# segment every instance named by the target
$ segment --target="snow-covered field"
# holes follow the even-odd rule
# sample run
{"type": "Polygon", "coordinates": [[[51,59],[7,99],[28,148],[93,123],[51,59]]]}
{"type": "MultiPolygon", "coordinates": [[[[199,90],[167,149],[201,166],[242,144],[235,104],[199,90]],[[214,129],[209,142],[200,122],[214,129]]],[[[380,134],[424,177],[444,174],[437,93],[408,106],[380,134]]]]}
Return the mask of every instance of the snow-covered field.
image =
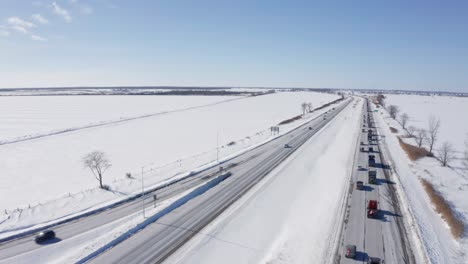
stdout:
{"type": "MultiPolygon", "coordinates": [[[[467,172],[461,166],[459,161],[454,161],[451,167],[442,167],[439,161],[433,158],[426,157],[415,161],[410,161],[398,143],[397,137],[406,135],[399,123],[389,117],[386,111],[381,110],[377,125],[382,128],[385,141],[393,161],[393,166],[407,199],[407,203],[415,221],[414,223],[423,248],[427,255],[430,263],[468,263],[468,241],[466,232],[460,239],[455,239],[450,233],[448,226],[434,209],[418,178],[420,177],[426,179],[434,185],[448,201],[459,217],[468,225],[468,177],[467,172]],[[399,133],[390,133],[389,126],[399,129],[399,133]]],[[[463,151],[464,136],[468,128],[467,123],[461,120],[463,112],[468,111],[468,99],[460,97],[388,95],[387,105],[394,104],[399,106],[402,112],[408,113],[411,118],[410,125],[420,128],[426,128],[429,116],[434,115],[441,120],[440,140],[436,147],[440,146],[440,142],[449,141],[458,147],[457,151],[463,151]]],[[[414,139],[405,137],[404,142],[416,145],[414,139]]]]}
{"type": "Polygon", "coordinates": [[[348,107],[320,132],[312,138],[261,182],[179,250],[169,258],[168,263],[297,263],[325,263],[333,253],[335,233],[339,230],[341,217],[337,216],[348,184],[356,146],[360,123],[361,101],[356,108],[348,107]]]}
{"type": "Polygon", "coordinates": [[[39,135],[46,135],[59,131],[77,129],[94,125],[105,124],[131,118],[150,115],[162,114],[172,111],[178,111],[189,108],[235,99],[241,97],[219,96],[32,96],[28,97],[16,96],[0,96],[0,143],[13,141],[17,139],[22,139],[39,135]]]}
{"type": "MultiPolygon", "coordinates": [[[[29,127],[34,133],[98,122],[105,122],[126,115],[136,116],[212,103],[208,106],[161,114],[88,128],[0,146],[0,167],[2,174],[0,181],[0,191],[5,199],[0,199],[0,234],[5,237],[11,229],[32,226],[121,199],[141,189],[141,171],[143,166],[147,187],[156,185],[173,176],[212,162],[216,159],[217,140],[219,143],[219,156],[223,158],[271,138],[269,127],[301,113],[300,102],[309,101],[316,107],[338,98],[334,95],[321,93],[302,92],[297,93],[280,93],[229,101],[218,104],[213,103],[232,98],[224,97],[177,97],[170,101],[167,97],[139,96],[118,102],[119,96],[81,97],[67,97],[65,104],[53,99],[43,106],[35,100],[48,100],[47,97],[29,97],[5,98],[17,101],[10,104],[9,116],[19,116],[24,120],[45,120],[29,127]],[[113,165],[104,176],[104,183],[111,187],[112,192],[99,189],[91,172],[83,168],[81,158],[93,150],[103,150],[113,165]],[[90,109],[106,108],[111,100],[117,100],[97,118],[90,109]],[[32,111],[27,115],[30,105],[35,105],[37,110],[32,111]],[[126,178],[127,171],[133,174],[133,179],[126,178]],[[67,116],[76,116],[70,122],[67,116]],[[53,120],[48,122],[50,112],[53,120]],[[141,109],[128,112],[127,109],[141,109]],[[83,109],[83,117],[78,113],[83,109]]],[[[3,126],[10,132],[9,137],[15,137],[14,130],[20,136],[28,134],[13,121],[3,126]]],[[[317,111],[300,121],[281,127],[282,133],[319,114],[317,111]]]]}
{"type": "Polygon", "coordinates": [[[388,105],[394,104],[400,108],[401,114],[406,113],[410,116],[409,125],[419,128],[427,129],[428,125],[428,121],[431,115],[441,120],[440,139],[436,144],[437,149],[445,141],[451,142],[456,149],[460,152],[464,150],[464,141],[468,139],[468,121],[467,123],[465,113],[468,113],[468,97],[433,96],[405,95],[398,95],[388,94],[386,100],[388,105]]]}

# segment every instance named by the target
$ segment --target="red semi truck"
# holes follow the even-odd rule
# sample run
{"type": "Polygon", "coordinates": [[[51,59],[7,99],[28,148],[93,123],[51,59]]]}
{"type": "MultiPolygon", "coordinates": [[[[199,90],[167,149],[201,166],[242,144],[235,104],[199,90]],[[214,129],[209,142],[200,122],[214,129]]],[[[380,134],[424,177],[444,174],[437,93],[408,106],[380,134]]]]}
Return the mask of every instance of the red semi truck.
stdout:
{"type": "Polygon", "coordinates": [[[370,218],[377,218],[378,210],[378,204],[376,200],[370,200],[368,201],[367,212],[367,217],[370,218]]]}

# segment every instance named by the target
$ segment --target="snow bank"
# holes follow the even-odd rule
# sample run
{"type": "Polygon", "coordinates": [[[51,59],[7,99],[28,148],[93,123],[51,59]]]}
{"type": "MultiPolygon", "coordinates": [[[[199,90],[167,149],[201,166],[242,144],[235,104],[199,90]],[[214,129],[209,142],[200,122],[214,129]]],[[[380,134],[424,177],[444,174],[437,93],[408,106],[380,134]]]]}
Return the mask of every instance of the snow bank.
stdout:
{"type": "Polygon", "coordinates": [[[333,239],[341,218],[336,215],[343,198],[343,194],[347,188],[354,156],[359,127],[360,110],[362,106],[362,102],[355,108],[348,107],[316,135],[307,142],[269,175],[207,227],[168,259],[167,263],[318,263],[322,263],[326,256],[333,253],[333,239]]]}

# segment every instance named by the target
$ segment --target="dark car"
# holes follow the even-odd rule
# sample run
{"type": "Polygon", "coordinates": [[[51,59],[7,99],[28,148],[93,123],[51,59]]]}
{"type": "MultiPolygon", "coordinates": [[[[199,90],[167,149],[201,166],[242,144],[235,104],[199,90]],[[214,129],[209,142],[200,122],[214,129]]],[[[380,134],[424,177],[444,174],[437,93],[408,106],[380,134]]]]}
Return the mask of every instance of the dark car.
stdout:
{"type": "Polygon", "coordinates": [[[356,189],[361,190],[363,189],[363,182],[361,181],[357,181],[356,184],[356,189]]]}
{"type": "Polygon", "coordinates": [[[312,127],[307,128],[310,130],[312,130],[312,127]]]}
{"type": "Polygon", "coordinates": [[[285,143],[284,148],[290,148],[292,147],[288,144],[286,144],[285,143]]]}
{"type": "Polygon", "coordinates": [[[355,258],[356,254],[356,246],[354,245],[347,245],[345,249],[345,257],[348,258],[355,258]]]}
{"type": "Polygon", "coordinates": [[[50,230],[44,230],[46,231],[42,231],[36,234],[35,238],[35,242],[37,243],[41,243],[50,240],[55,239],[56,236],[54,231],[50,230]]]}
{"type": "Polygon", "coordinates": [[[368,261],[367,263],[370,264],[381,264],[381,260],[379,258],[375,257],[370,257],[369,256],[368,261]]]}

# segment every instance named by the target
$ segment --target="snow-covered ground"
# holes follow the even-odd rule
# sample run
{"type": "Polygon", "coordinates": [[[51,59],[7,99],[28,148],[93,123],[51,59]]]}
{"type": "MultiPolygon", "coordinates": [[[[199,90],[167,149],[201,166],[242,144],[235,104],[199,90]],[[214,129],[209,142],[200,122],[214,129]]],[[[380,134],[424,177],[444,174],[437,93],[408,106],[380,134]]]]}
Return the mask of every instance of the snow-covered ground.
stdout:
{"type": "MultiPolygon", "coordinates": [[[[445,197],[461,219],[467,224],[468,216],[468,175],[459,167],[452,168],[442,167],[436,159],[427,157],[412,162],[399,145],[397,136],[402,136],[406,135],[399,123],[389,117],[388,113],[384,110],[380,109],[377,120],[377,126],[384,137],[384,141],[392,160],[394,172],[400,183],[402,194],[406,199],[407,210],[413,217],[417,235],[430,263],[468,263],[468,241],[466,235],[459,239],[455,239],[451,234],[448,226],[434,208],[422,186],[419,177],[429,180],[435,187],[445,197]],[[399,133],[391,133],[389,127],[398,128],[399,133]]],[[[460,120],[461,115],[458,113],[468,110],[468,98],[415,96],[388,95],[387,105],[394,104],[399,106],[403,112],[408,113],[412,118],[410,124],[420,128],[427,127],[427,120],[431,114],[441,119],[441,141],[447,140],[463,144],[463,132],[467,125],[460,120]]],[[[404,138],[405,142],[416,145],[413,138],[404,138]]]]}
{"type": "Polygon", "coordinates": [[[184,109],[236,99],[242,97],[220,96],[33,96],[29,97],[13,96],[0,96],[0,143],[42,135],[52,134],[59,131],[73,130],[94,125],[107,124],[130,118],[137,118],[142,116],[162,114],[172,111],[180,111],[184,109]]]}
{"type": "MultiPolygon", "coordinates": [[[[125,198],[141,189],[141,171],[143,166],[146,187],[160,184],[169,178],[217,160],[217,141],[219,141],[219,156],[223,158],[261,143],[272,138],[269,131],[269,127],[301,113],[300,103],[305,101],[310,102],[316,107],[338,98],[334,95],[321,93],[302,92],[300,93],[279,93],[230,101],[199,108],[173,112],[94,127],[0,146],[0,166],[2,173],[0,180],[0,190],[3,196],[9,199],[0,199],[0,237],[12,234],[8,230],[30,227],[52,220],[68,216],[125,198]],[[102,150],[107,154],[113,165],[105,175],[103,182],[111,187],[112,192],[96,188],[97,182],[89,171],[82,166],[81,160],[84,155],[95,150],[102,150]],[[135,178],[129,179],[124,175],[130,171],[135,178]]],[[[43,106],[62,113],[57,115],[56,120],[66,120],[67,110],[76,113],[76,108],[87,108],[86,98],[103,101],[94,105],[103,105],[109,99],[104,96],[98,98],[80,97],[79,105],[73,105],[72,99],[62,109],[58,106],[43,106]]],[[[47,97],[19,97],[15,100],[25,100],[11,105],[11,113],[21,112],[30,105],[29,101],[47,97]]],[[[282,133],[320,114],[323,110],[311,114],[301,120],[281,127],[282,133]]],[[[138,108],[140,104],[139,99],[144,101],[156,98],[147,99],[143,96],[137,96],[134,102],[126,101],[125,108],[138,108]]],[[[166,107],[174,110],[173,104],[203,104],[207,101],[198,102],[194,99],[196,103],[187,101],[173,102],[166,107]]],[[[65,127],[71,123],[62,124],[58,121],[49,123],[48,128],[65,127]]],[[[126,111],[122,111],[117,114],[102,115],[107,120],[119,116],[126,111]]],[[[77,123],[83,124],[86,119],[79,117],[77,123]]],[[[211,100],[225,100],[226,96],[218,99],[210,96],[211,100]]],[[[142,107],[143,114],[152,109],[142,107]]],[[[46,116],[39,115],[41,119],[47,120],[46,116]]],[[[85,115],[89,115],[90,111],[84,110],[85,115]]],[[[143,101],[140,105],[151,104],[143,101]]],[[[91,122],[101,122],[94,118],[91,122]]]]}
{"type": "Polygon", "coordinates": [[[434,96],[406,95],[396,95],[390,94],[386,96],[387,105],[397,105],[400,109],[400,114],[407,113],[410,117],[409,122],[409,126],[413,126],[418,128],[427,129],[429,117],[433,116],[440,119],[441,124],[440,133],[440,138],[436,144],[436,150],[445,141],[451,142],[456,149],[461,153],[464,149],[464,141],[468,139],[468,123],[466,120],[465,113],[468,113],[468,97],[434,96]]]}
{"type": "Polygon", "coordinates": [[[324,263],[330,259],[334,246],[334,238],[342,220],[338,214],[348,185],[358,136],[360,123],[359,121],[362,104],[362,99],[356,108],[348,107],[324,128],[250,191],[168,259],[168,263],[296,263],[324,263]]]}

